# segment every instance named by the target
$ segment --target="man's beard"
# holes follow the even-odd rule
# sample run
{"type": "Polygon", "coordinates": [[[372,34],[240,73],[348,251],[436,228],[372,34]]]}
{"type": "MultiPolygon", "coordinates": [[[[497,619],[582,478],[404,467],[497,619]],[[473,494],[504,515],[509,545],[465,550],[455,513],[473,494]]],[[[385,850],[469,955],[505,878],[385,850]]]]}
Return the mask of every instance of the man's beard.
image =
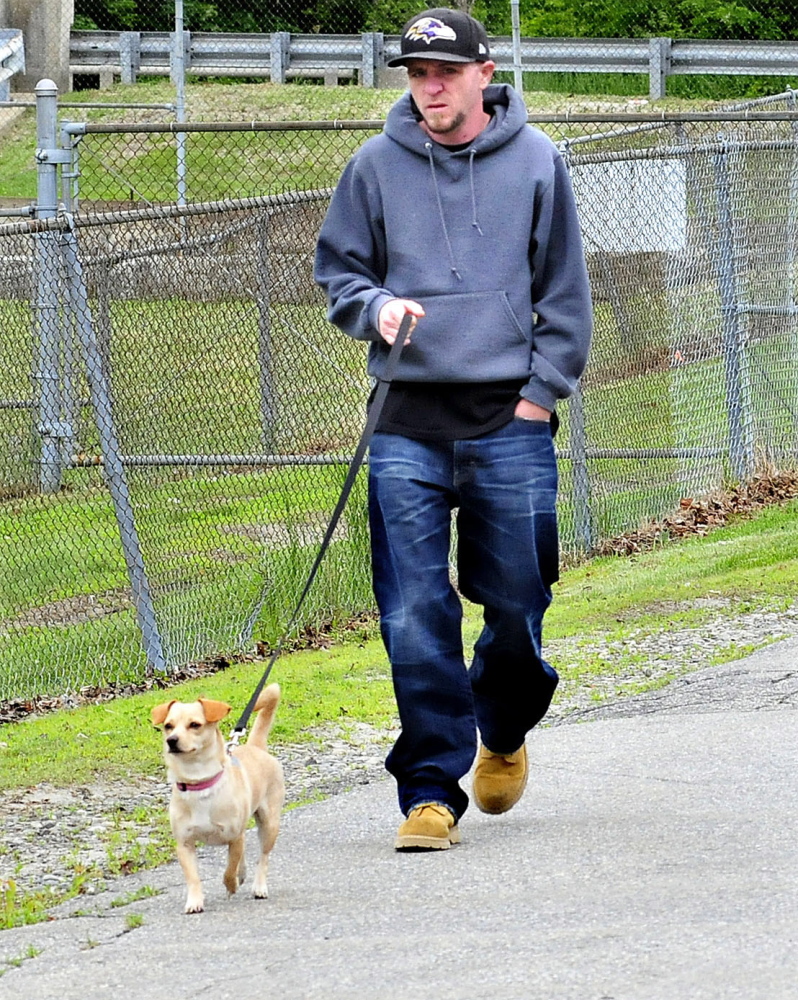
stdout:
{"type": "Polygon", "coordinates": [[[425,119],[425,122],[429,131],[435,134],[448,134],[457,130],[464,124],[466,117],[464,112],[459,112],[452,120],[449,124],[444,127],[435,127],[429,120],[425,119]]]}

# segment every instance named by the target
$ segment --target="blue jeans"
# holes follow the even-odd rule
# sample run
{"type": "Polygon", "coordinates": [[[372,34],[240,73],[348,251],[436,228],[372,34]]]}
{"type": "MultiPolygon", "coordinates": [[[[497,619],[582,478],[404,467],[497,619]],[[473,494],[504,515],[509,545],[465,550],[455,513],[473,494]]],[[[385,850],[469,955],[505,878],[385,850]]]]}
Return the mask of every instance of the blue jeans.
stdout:
{"type": "Polygon", "coordinates": [[[541,622],[551,599],[551,584],[558,578],[558,542],[556,517],[557,469],[549,423],[514,419],[501,429],[478,438],[451,442],[423,442],[392,434],[375,433],[370,447],[369,490],[373,583],[381,618],[382,635],[391,665],[402,731],[385,765],[397,780],[400,809],[406,814],[418,803],[433,801],[446,804],[458,818],[467,809],[468,797],[458,784],[474,762],[478,728],[484,745],[496,753],[514,753],[548,709],[558,681],[557,673],[541,656],[541,622]],[[471,669],[466,669],[461,629],[462,607],[449,573],[451,510],[457,512],[457,566],[459,591],[470,601],[483,606],[484,625],[475,647],[471,669]]]}

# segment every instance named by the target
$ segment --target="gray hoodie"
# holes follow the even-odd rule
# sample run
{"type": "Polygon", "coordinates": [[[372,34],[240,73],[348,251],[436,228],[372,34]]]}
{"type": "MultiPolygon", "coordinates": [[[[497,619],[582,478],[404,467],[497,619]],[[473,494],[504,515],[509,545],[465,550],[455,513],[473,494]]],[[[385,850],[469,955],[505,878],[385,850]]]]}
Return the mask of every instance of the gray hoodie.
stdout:
{"type": "Polygon", "coordinates": [[[390,110],[383,133],[366,141],[345,168],[321,229],[316,255],[315,278],[328,294],[329,319],[353,338],[371,341],[368,371],[379,378],[389,351],[376,326],[379,310],[390,298],[408,298],[420,302],[426,313],[402,353],[396,378],[404,381],[483,382],[528,379],[520,395],[549,410],[572,393],[585,365],[592,332],[592,308],[579,226],[569,176],[559,152],[545,134],[526,125],[526,108],[514,89],[493,84],[484,91],[484,106],[494,117],[466,150],[452,153],[433,142],[419,126],[416,109],[408,92],[390,110]]]}

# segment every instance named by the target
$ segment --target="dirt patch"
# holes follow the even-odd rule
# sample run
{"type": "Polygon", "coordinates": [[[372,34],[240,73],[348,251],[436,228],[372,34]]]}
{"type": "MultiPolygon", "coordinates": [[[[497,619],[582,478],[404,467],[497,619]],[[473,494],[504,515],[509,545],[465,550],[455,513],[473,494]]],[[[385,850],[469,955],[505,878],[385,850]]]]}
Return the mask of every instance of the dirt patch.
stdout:
{"type": "Polygon", "coordinates": [[[81,624],[131,609],[133,605],[129,588],[119,588],[98,594],[85,594],[57,600],[36,608],[30,609],[12,620],[7,624],[19,628],[58,626],[69,626],[81,624]]]}
{"type": "MultiPolygon", "coordinates": [[[[322,541],[327,529],[327,523],[323,524],[308,522],[290,525],[285,523],[276,522],[268,524],[249,524],[235,525],[222,529],[225,533],[238,535],[267,545],[272,549],[279,548],[306,547],[318,544],[322,541]]],[[[344,540],[349,536],[347,527],[342,518],[336,527],[331,540],[336,541],[344,540]]]]}

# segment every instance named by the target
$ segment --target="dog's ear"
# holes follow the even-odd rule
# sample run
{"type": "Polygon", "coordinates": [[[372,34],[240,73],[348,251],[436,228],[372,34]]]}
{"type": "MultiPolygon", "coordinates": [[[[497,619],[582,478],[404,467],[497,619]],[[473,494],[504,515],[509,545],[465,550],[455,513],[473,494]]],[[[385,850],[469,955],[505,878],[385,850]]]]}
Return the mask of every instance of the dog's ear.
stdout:
{"type": "Polygon", "coordinates": [[[232,707],[225,703],[209,699],[199,698],[198,700],[202,707],[207,721],[211,723],[217,722],[224,718],[230,711],[232,707]]]}
{"type": "Polygon", "coordinates": [[[151,717],[152,723],[156,726],[162,725],[167,717],[170,708],[176,702],[173,700],[154,707],[151,711],[151,717]]]}

